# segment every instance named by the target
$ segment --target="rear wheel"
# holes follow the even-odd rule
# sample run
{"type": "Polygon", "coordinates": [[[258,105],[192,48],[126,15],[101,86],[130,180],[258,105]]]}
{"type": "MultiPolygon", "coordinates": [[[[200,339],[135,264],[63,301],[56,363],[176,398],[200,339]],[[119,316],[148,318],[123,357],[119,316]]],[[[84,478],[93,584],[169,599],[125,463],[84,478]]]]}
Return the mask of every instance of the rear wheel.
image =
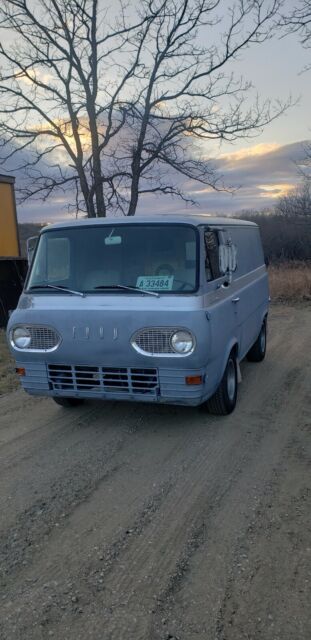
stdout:
{"type": "Polygon", "coordinates": [[[77,406],[83,404],[84,400],[79,398],[73,398],[57,397],[53,397],[54,402],[59,405],[66,408],[69,408],[77,406]]]}
{"type": "Polygon", "coordinates": [[[228,415],[233,411],[236,405],[237,397],[237,388],[238,382],[236,358],[234,352],[231,352],[230,356],[229,356],[224,374],[220,384],[214,395],[207,401],[203,405],[207,410],[210,413],[218,415],[228,415]]]}
{"type": "Polygon", "coordinates": [[[259,335],[257,339],[247,354],[247,359],[252,362],[259,362],[263,360],[265,356],[266,352],[267,332],[267,324],[265,319],[262,325],[259,335]]]}

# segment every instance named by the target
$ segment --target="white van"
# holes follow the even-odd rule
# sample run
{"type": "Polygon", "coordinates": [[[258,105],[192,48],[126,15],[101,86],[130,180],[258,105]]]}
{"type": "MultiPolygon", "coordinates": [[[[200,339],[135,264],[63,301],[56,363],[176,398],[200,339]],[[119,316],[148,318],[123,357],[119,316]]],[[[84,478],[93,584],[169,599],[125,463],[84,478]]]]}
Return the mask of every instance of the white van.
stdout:
{"type": "Polygon", "coordinates": [[[214,413],[229,414],[236,404],[239,363],[246,356],[255,363],[264,359],[266,348],[266,330],[269,300],[268,281],[258,226],[250,222],[202,215],[158,215],[154,216],[116,219],[92,219],[52,225],[42,229],[22,296],[9,321],[8,339],[24,389],[31,394],[52,397],[59,405],[72,406],[88,398],[100,398],[106,400],[127,400],[203,406],[214,413]]]}

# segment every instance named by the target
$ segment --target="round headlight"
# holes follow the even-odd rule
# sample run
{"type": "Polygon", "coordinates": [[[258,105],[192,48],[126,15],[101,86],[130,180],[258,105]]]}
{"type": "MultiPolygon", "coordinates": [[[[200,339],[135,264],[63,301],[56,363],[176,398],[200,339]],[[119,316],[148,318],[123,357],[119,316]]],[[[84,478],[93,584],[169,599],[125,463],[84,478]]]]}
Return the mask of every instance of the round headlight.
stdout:
{"type": "Polygon", "coordinates": [[[29,330],[25,327],[18,327],[13,330],[12,335],[12,339],[13,345],[20,349],[24,349],[29,347],[31,342],[31,336],[29,330]]]}
{"type": "Polygon", "coordinates": [[[189,331],[176,331],[171,338],[171,345],[173,349],[176,353],[182,354],[186,354],[193,350],[194,343],[193,338],[189,331]]]}

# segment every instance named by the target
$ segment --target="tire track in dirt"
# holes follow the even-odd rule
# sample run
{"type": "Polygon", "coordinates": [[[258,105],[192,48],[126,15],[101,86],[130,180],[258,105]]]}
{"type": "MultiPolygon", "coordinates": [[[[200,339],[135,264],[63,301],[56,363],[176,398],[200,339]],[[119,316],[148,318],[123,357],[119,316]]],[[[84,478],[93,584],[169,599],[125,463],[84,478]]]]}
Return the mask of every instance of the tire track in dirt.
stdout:
{"type": "MultiPolygon", "coordinates": [[[[65,517],[90,495],[96,488],[101,481],[105,481],[118,467],[118,463],[113,463],[113,459],[124,444],[138,426],[142,417],[135,411],[132,418],[125,419],[119,424],[117,434],[110,430],[108,439],[106,434],[99,441],[95,440],[85,454],[68,467],[61,468],[59,475],[49,476],[45,482],[47,492],[42,492],[41,484],[41,495],[19,513],[13,524],[8,528],[8,517],[2,523],[2,531],[0,535],[0,576],[4,576],[15,567],[28,562],[37,548],[39,540],[46,537],[65,512],[65,517]],[[13,564],[9,564],[13,556],[13,564]]],[[[51,448],[41,443],[29,456],[32,461],[36,466],[36,457],[40,458],[43,452],[51,448]]],[[[79,428],[91,418],[96,416],[97,411],[77,419],[73,428],[79,428]]],[[[72,435],[73,426],[62,440],[59,454],[61,454],[65,437],[68,441],[72,435]]],[[[51,444],[51,436],[45,436],[51,444]]],[[[17,483],[13,482],[13,493],[17,483]]],[[[27,486],[26,494],[31,492],[27,486]]],[[[28,463],[28,456],[24,462],[28,463]]]]}
{"type": "MultiPolygon", "coordinates": [[[[273,406],[277,405],[277,398],[285,391],[289,388],[295,377],[299,373],[294,369],[287,373],[284,378],[281,391],[279,390],[275,391],[275,387],[272,394],[270,392],[270,398],[267,404],[273,406]]],[[[261,440],[264,435],[264,431],[263,430],[258,434],[256,434],[256,445],[261,440]]],[[[193,490],[193,486],[190,486],[189,495],[193,499],[194,492],[193,490]]],[[[131,572],[131,566],[127,560],[126,566],[128,571],[131,572]]],[[[239,473],[241,468],[245,464],[245,460],[243,460],[239,468],[239,473]]],[[[182,499],[184,502],[185,496],[185,490],[182,493],[182,499]]],[[[99,579],[103,580],[104,573],[101,569],[101,578],[99,579]]],[[[78,582],[83,581],[83,577],[80,576],[78,582]]],[[[229,480],[232,487],[232,475],[229,480]]],[[[126,587],[122,588],[122,592],[126,591],[126,587]]],[[[201,471],[199,468],[199,475],[201,478],[201,471]]],[[[195,506],[193,511],[197,511],[197,507],[195,506]]],[[[200,503],[201,499],[199,495],[198,502],[200,503]]],[[[162,572],[161,566],[159,567],[160,573],[162,572]]],[[[178,548],[178,540],[176,540],[177,546],[178,548]]],[[[219,466],[217,461],[216,467],[219,466]]],[[[141,552],[140,555],[139,553],[141,563],[141,552]]],[[[177,504],[176,509],[178,506],[178,502],[177,504]]],[[[183,468],[183,473],[185,470],[183,468]]],[[[140,535],[142,533],[140,530],[140,535]]],[[[84,605],[86,604],[84,601],[84,605]]],[[[80,620],[79,625],[80,627],[80,620]]],[[[196,460],[197,463],[197,457],[196,460]]],[[[134,562],[135,565],[135,559],[134,562]]]]}
{"type": "MultiPolygon", "coordinates": [[[[232,465],[226,465],[226,456],[219,455],[218,460],[213,450],[213,463],[209,475],[204,468],[205,463],[203,459],[196,461],[196,468],[191,470],[191,478],[186,475],[183,480],[179,480],[176,490],[171,492],[144,534],[121,560],[119,567],[115,567],[112,578],[105,582],[107,591],[112,595],[112,599],[105,597],[105,608],[114,603],[114,615],[105,621],[105,629],[111,639],[122,637],[131,630],[131,637],[141,638],[150,637],[146,620],[156,614],[157,607],[163,608],[163,604],[184,582],[192,555],[196,553],[204,541],[210,519],[217,517],[217,512],[225,505],[230,514],[230,502],[235,486],[239,484],[241,477],[252,468],[254,455],[248,448],[242,446],[232,465]],[[222,474],[221,482],[218,470],[222,461],[229,471],[222,474]],[[161,541],[160,546],[165,549],[165,553],[161,558],[158,541],[161,541]],[[115,594],[118,594],[116,607],[115,594]],[[166,585],[162,594],[163,583],[166,585]],[[132,584],[135,575],[135,585],[132,584]],[[174,513],[175,518],[169,516],[174,513]]],[[[82,638],[87,629],[81,628],[81,620],[70,637],[82,638]]],[[[257,447],[266,434],[262,429],[261,436],[256,438],[257,447]]],[[[279,443],[279,432],[274,437],[279,443]]],[[[99,635],[101,622],[96,628],[99,635]]]]}
{"type": "MultiPolygon", "coordinates": [[[[22,556],[7,577],[7,589],[2,618],[2,632],[6,640],[46,638],[50,631],[62,640],[132,638],[165,639],[180,631],[173,623],[174,616],[184,617],[179,601],[189,600],[189,583],[194,575],[194,592],[200,591],[195,579],[199,569],[193,569],[207,540],[217,554],[220,548],[219,533],[223,526],[225,551],[230,567],[236,565],[246,528],[245,511],[249,510],[255,493],[262,494],[295,419],[293,397],[297,392],[302,404],[304,384],[306,346],[310,338],[305,326],[297,341],[292,339],[298,320],[297,313],[286,310],[286,315],[273,318],[268,361],[258,366],[243,364],[243,380],[237,412],[226,419],[211,418],[195,410],[149,406],[134,408],[127,418],[128,406],[110,410],[104,438],[97,436],[103,422],[95,415],[79,426],[80,417],[64,433],[57,427],[58,443],[47,435],[45,421],[43,438],[38,429],[32,434],[39,442],[27,443],[29,458],[24,458],[23,475],[30,463],[43,452],[48,442],[54,457],[56,450],[60,456],[62,442],[68,448],[79,431],[87,443],[86,430],[90,430],[90,456],[79,447],[74,465],[69,465],[51,493],[46,489],[58,480],[50,470],[39,503],[46,490],[48,500],[55,494],[54,501],[61,503],[66,515],[57,528],[54,523],[48,531],[29,528],[30,510],[19,530],[30,537],[33,548],[24,566],[22,556]],[[77,502],[72,497],[83,475],[83,462],[90,484],[77,502]],[[93,452],[105,444],[107,448],[104,466],[93,452]],[[114,422],[125,419],[116,436],[113,432],[114,422]],[[255,475],[261,488],[252,489],[255,475]],[[239,529],[242,542],[237,543],[239,529]],[[282,431],[282,420],[288,426],[282,431]]],[[[228,568],[210,559],[210,567],[218,585],[217,596],[210,596],[209,605],[220,621],[230,618],[223,600],[228,568]]],[[[182,640],[199,637],[191,620],[193,606],[189,608],[189,624],[184,626],[182,640]]],[[[17,519],[22,515],[17,503],[17,519]]],[[[15,557],[12,549],[5,557],[15,557]]],[[[29,510],[37,504],[30,500],[29,510]]],[[[215,634],[201,637],[215,639],[215,634]]],[[[35,466],[34,483],[38,473],[35,466]]]]}

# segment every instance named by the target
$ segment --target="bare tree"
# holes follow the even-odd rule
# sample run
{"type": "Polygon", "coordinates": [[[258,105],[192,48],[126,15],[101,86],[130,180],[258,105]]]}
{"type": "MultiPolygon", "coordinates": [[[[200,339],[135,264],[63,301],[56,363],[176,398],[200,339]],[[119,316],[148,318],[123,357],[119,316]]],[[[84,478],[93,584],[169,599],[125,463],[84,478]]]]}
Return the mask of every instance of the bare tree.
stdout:
{"type": "Polygon", "coordinates": [[[102,95],[99,103],[99,76],[113,50],[122,46],[118,39],[123,32],[130,33],[130,28],[121,24],[124,17],[121,11],[120,27],[98,36],[98,0],[40,0],[36,2],[25,0],[3,0],[0,9],[1,30],[8,29],[16,38],[12,46],[0,45],[2,68],[0,79],[1,120],[0,125],[4,162],[25,150],[29,151],[26,162],[19,167],[26,172],[28,180],[22,192],[22,199],[33,197],[48,198],[54,190],[76,187],[77,206],[85,209],[90,217],[106,214],[106,204],[104,194],[104,183],[110,181],[103,173],[101,154],[104,148],[124,125],[124,112],[118,103],[118,95],[122,86],[116,86],[113,96],[102,95]],[[104,112],[107,122],[104,126],[104,112]]]}
{"type": "Polygon", "coordinates": [[[275,213],[289,219],[311,219],[311,184],[309,180],[306,180],[287,195],[280,197],[275,207],[275,213]]]}
{"type": "MultiPolygon", "coordinates": [[[[292,9],[290,13],[281,17],[280,26],[285,28],[286,35],[298,34],[301,43],[304,48],[311,51],[311,0],[299,0],[292,9]]],[[[305,154],[305,158],[298,166],[298,172],[302,177],[304,185],[303,190],[307,189],[306,183],[311,180],[311,142],[307,142],[304,146],[305,154]]],[[[303,71],[310,71],[311,67],[311,63],[307,63],[303,71]]]]}
{"type": "Polygon", "coordinates": [[[300,0],[293,8],[289,15],[283,16],[282,21],[282,25],[286,27],[288,33],[298,33],[302,44],[306,49],[311,49],[311,0],[300,0]]]}
{"type": "Polygon", "coordinates": [[[298,173],[302,179],[303,186],[309,185],[311,188],[311,142],[305,142],[304,145],[304,150],[305,156],[297,165],[297,169],[298,173]]]}
{"type": "Polygon", "coordinates": [[[87,212],[89,217],[104,216],[109,208],[120,210],[126,215],[134,215],[141,193],[159,193],[175,195],[188,200],[182,190],[182,181],[197,181],[209,188],[223,188],[221,178],[203,153],[202,140],[232,140],[254,134],[284,111],[290,103],[283,104],[257,101],[249,106],[248,95],[251,85],[233,74],[234,62],[243,50],[263,42],[272,36],[274,19],[283,0],[237,0],[228,6],[227,0],[142,0],[135,6],[120,4],[113,17],[98,0],[2,0],[0,7],[0,29],[15,37],[12,44],[0,43],[0,128],[2,160],[7,165],[14,157],[27,158],[19,164],[26,177],[20,198],[47,198],[58,190],[76,192],[76,208],[87,212]]]}

